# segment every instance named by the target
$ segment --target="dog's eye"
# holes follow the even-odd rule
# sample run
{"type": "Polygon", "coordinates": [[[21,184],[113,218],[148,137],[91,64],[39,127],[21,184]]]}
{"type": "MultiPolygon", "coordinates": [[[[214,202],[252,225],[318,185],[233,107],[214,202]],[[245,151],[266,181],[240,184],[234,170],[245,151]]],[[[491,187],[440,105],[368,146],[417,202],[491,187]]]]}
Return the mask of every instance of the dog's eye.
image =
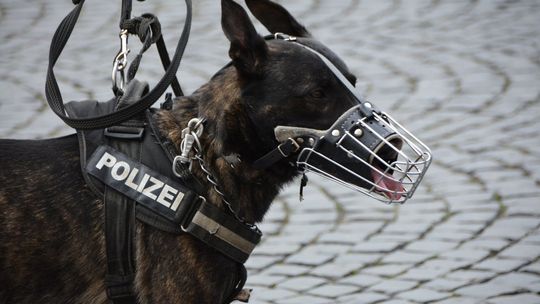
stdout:
{"type": "Polygon", "coordinates": [[[315,90],[310,93],[310,97],[320,99],[318,98],[323,98],[325,95],[323,90],[318,89],[316,90],[315,90]]]}

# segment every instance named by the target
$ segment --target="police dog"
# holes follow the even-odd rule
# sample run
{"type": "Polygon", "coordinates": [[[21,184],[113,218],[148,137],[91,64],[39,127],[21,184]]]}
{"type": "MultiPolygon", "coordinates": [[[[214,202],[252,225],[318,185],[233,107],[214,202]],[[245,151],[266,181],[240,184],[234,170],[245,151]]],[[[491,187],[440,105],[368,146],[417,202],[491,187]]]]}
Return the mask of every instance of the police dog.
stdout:
{"type": "MultiPolygon", "coordinates": [[[[278,145],[272,130],[279,125],[289,125],[319,129],[326,129],[344,112],[356,104],[317,56],[295,44],[277,40],[267,41],[258,34],[244,9],[232,0],[222,0],[222,28],[230,44],[229,55],[233,63],[219,71],[213,78],[190,96],[177,99],[171,110],[161,110],[158,118],[160,131],[178,147],[181,141],[181,131],[192,117],[206,117],[205,135],[201,138],[205,162],[213,172],[233,206],[249,222],[260,222],[283,185],[299,174],[287,158],[264,170],[255,169],[251,163],[278,145]],[[238,161],[230,166],[231,155],[238,161]]],[[[106,267],[103,202],[90,191],[81,174],[77,137],[71,136],[42,140],[0,140],[0,303],[104,303],[108,302],[104,282],[106,267]]],[[[140,303],[222,303],[227,301],[236,281],[237,268],[234,262],[187,234],[179,236],[165,233],[138,222],[135,235],[136,259],[136,292],[140,303]]],[[[248,7],[271,33],[280,32],[295,36],[330,59],[354,85],[355,78],[335,54],[319,42],[281,6],[266,0],[246,0],[248,7]]],[[[207,184],[205,197],[213,204],[223,207],[220,196],[207,184]]],[[[199,181],[206,182],[206,175],[196,165],[192,170],[199,181]]]]}

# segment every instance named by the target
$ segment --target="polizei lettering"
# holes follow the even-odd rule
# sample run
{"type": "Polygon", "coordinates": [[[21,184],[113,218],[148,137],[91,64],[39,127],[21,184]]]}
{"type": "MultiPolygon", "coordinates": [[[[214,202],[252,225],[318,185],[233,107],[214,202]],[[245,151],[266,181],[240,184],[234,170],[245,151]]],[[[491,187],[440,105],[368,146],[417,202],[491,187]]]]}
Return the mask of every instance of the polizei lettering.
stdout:
{"type": "Polygon", "coordinates": [[[171,211],[174,212],[179,208],[185,195],[190,190],[175,181],[158,173],[142,164],[134,161],[125,155],[107,146],[100,146],[94,153],[88,162],[86,169],[90,174],[103,182],[108,186],[122,193],[132,199],[155,211],[162,213],[168,209],[169,217],[173,217],[171,211]]]}

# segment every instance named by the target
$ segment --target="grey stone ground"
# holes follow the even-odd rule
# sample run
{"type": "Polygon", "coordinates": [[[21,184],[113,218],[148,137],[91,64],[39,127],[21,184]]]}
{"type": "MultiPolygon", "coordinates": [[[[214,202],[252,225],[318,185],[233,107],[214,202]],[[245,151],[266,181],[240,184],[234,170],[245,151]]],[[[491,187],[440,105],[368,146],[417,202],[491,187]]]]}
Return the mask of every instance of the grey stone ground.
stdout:
{"type": "MultiPolygon", "coordinates": [[[[285,4],[320,39],[340,54],[358,76],[365,95],[414,131],[434,149],[435,161],[416,197],[404,206],[386,206],[315,177],[308,188],[305,202],[297,202],[297,184],[287,189],[276,201],[262,226],[266,237],[247,264],[250,274],[248,286],[255,288],[251,303],[494,303],[540,303],[540,102],[540,1],[341,0],[337,1],[304,0],[285,4]]],[[[0,0],[0,137],[21,138],[41,138],[71,133],[51,112],[44,101],[43,92],[48,45],[55,27],[72,5],[69,0],[16,1],[0,0]]],[[[86,11],[58,67],[58,74],[64,94],[69,99],[110,98],[110,64],[117,49],[116,24],[118,1],[88,1],[86,11]]],[[[227,45],[219,26],[218,0],[196,0],[192,38],[180,72],[181,81],[189,93],[206,81],[226,61],[227,45]]],[[[170,46],[179,34],[179,25],[184,13],[179,1],[148,0],[140,10],[152,10],[161,17],[170,46]]],[[[139,79],[155,80],[161,73],[157,59],[147,54],[139,79]]]]}

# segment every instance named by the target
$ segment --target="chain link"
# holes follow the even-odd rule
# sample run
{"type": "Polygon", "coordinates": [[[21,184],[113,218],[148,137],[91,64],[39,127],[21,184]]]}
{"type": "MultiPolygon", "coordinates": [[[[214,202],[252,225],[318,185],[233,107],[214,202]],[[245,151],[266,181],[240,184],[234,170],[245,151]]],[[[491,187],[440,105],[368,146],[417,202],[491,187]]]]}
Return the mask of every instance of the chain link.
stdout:
{"type": "Polygon", "coordinates": [[[220,196],[222,201],[227,207],[231,214],[239,221],[253,230],[260,234],[261,233],[257,225],[249,223],[234,210],[230,202],[226,199],[225,195],[221,190],[219,185],[217,181],[213,175],[207,167],[205,162],[201,156],[201,154],[197,151],[195,158],[198,161],[201,168],[206,175],[207,180],[212,184],[214,191],[220,196]]]}
{"type": "Polygon", "coordinates": [[[234,210],[231,203],[227,200],[225,195],[221,189],[216,179],[206,165],[205,161],[202,157],[202,147],[200,143],[199,138],[202,132],[202,124],[205,120],[192,119],[188,125],[187,132],[183,134],[184,140],[186,134],[190,134],[194,139],[195,145],[191,146],[187,152],[192,149],[195,151],[194,157],[190,159],[190,172],[192,168],[192,162],[194,159],[198,161],[201,168],[206,175],[206,178],[210,184],[211,183],[214,190],[220,196],[222,201],[225,205],[231,214],[240,222],[259,234],[262,234],[257,225],[249,223],[234,210]]]}

